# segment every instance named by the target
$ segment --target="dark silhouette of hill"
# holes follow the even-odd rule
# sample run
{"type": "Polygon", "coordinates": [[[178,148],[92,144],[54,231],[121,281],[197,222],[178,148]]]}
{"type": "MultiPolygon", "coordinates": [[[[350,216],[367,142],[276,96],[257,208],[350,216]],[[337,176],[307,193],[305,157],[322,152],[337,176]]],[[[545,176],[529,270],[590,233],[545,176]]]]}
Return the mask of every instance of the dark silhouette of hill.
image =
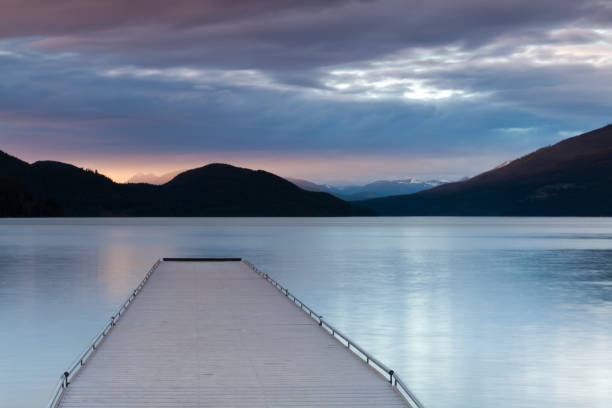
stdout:
{"type": "Polygon", "coordinates": [[[63,211],[59,205],[54,200],[40,200],[34,199],[31,193],[22,185],[15,181],[0,177],[0,217],[28,217],[51,216],[59,216],[63,215],[63,211]]]}
{"type": "Polygon", "coordinates": [[[381,215],[479,215],[492,216],[496,215],[563,216],[612,216],[612,124],[602,128],[564,140],[554,145],[540,149],[523,157],[464,181],[446,184],[433,189],[413,194],[354,202],[355,206],[372,209],[381,215]]]}
{"type": "Polygon", "coordinates": [[[349,204],[327,193],[305,191],[279,176],[260,170],[255,171],[223,164],[210,164],[203,167],[183,172],[161,187],[165,194],[178,200],[174,209],[180,215],[195,215],[204,208],[209,215],[224,215],[228,214],[240,216],[254,214],[265,216],[283,215],[288,216],[321,215],[334,216],[351,214],[351,208],[349,204]]]}
{"type": "Polygon", "coordinates": [[[0,217],[8,217],[59,216],[63,214],[61,207],[54,201],[50,199],[45,199],[35,198],[29,190],[24,184],[27,180],[26,175],[28,174],[30,165],[12,156],[0,151],[0,217]]]}
{"type": "Polygon", "coordinates": [[[72,165],[53,161],[41,161],[29,164],[0,151],[0,216],[232,216],[340,216],[353,215],[367,212],[353,209],[349,204],[326,193],[307,192],[279,177],[261,170],[255,171],[222,164],[213,164],[181,173],[169,182],[160,186],[145,184],[119,184],[95,171],[82,169],[72,165]]]}

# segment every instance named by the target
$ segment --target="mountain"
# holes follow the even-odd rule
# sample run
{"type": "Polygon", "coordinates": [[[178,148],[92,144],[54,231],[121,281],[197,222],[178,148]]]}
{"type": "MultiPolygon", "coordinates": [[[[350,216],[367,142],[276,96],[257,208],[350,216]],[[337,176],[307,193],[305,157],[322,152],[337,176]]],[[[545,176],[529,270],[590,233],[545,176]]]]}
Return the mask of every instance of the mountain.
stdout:
{"type": "Polygon", "coordinates": [[[168,182],[160,186],[142,183],[132,184],[120,184],[94,171],[79,168],[69,164],[51,161],[41,161],[29,164],[0,151],[0,216],[234,216],[342,216],[362,214],[369,212],[354,209],[347,203],[326,193],[308,192],[278,176],[260,170],[256,171],[223,164],[212,164],[181,173],[168,182]]]}
{"type": "Polygon", "coordinates": [[[50,216],[62,216],[63,212],[60,206],[55,202],[51,200],[45,200],[35,199],[29,191],[21,184],[12,180],[0,177],[0,217],[27,217],[50,216]]]}
{"type": "Polygon", "coordinates": [[[164,184],[172,179],[185,170],[177,170],[170,172],[159,175],[148,173],[138,173],[132,176],[126,183],[142,183],[158,185],[164,184]]]}
{"type": "Polygon", "coordinates": [[[287,178],[285,179],[301,188],[307,191],[320,192],[326,192],[330,194],[334,194],[334,187],[329,185],[321,184],[317,184],[313,182],[307,180],[292,178],[287,178]]]}
{"type": "Polygon", "coordinates": [[[61,216],[63,212],[57,203],[47,199],[47,200],[36,198],[31,194],[23,183],[19,181],[22,175],[27,171],[29,167],[28,163],[22,161],[1,151],[0,152],[0,217],[13,216],[25,217],[38,216],[61,216]]]}
{"type": "Polygon", "coordinates": [[[409,194],[429,189],[446,183],[446,181],[434,180],[423,181],[413,178],[398,180],[383,180],[377,181],[361,186],[350,186],[339,189],[339,196],[344,197],[345,200],[352,201],[381,197],[398,195],[409,194]]]}
{"type": "Polygon", "coordinates": [[[602,128],[564,140],[552,146],[546,147],[467,180],[448,184],[414,194],[368,200],[353,203],[356,207],[372,209],[381,215],[475,215],[495,216],[508,215],[543,216],[612,216],[612,124],[602,128]]]}
{"type": "Polygon", "coordinates": [[[382,180],[363,185],[336,186],[316,184],[306,180],[296,179],[287,179],[302,188],[309,191],[320,191],[327,192],[347,201],[354,201],[394,195],[408,194],[432,188],[446,183],[446,181],[435,180],[421,181],[413,178],[398,180],[382,180]]]}
{"type": "Polygon", "coordinates": [[[198,215],[203,211],[208,215],[229,215],[244,216],[248,215],[271,216],[281,215],[286,216],[299,216],[316,215],[335,216],[351,214],[351,205],[326,193],[306,191],[284,179],[271,173],[260,170],[255,171],[223,164],[210,164],[203,167],[183,172],[161,187],[166,196],[178,198],[189,196],[189,200],[180,200],[174,207],[175,215],[198,215]]]}

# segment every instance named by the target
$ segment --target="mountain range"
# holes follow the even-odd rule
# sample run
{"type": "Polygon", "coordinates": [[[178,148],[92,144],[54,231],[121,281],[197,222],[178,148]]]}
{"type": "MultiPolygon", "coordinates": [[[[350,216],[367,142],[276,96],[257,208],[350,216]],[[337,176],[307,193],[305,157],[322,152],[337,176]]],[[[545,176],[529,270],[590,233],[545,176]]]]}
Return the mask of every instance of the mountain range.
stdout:
{"type": "MultiPolygon", "coordinates": [[[[439,180],[431,180],[423,181],[413,178],[398,180],[383,180],[377,181],[363,185],[344,185],[340,186],[325,184],[319,184],[306,180],[294,178],[284,178],[306,191],[321,192],[326,192],[346,201],[351,201],[405,194],[409,194],[438,186],[448,182],[439,180]]],[[[128,179],[126,183],[144,183],[157,185],[161,185],[166,183],[185,170],[178,170],[159,175],[148,173],[137,173],[128,179]]]]}
{"type": "Polygon", "coordinates": [[[464,181],[445,184],[435,188],[413,194],[367,200],[352,203],[356,206],[371,209],[380,215],[427,215],[542,216],[612,216],[612,124],[602,128],[564,140],[554,145],[546,147],[464,181]]]}
{"type": "MultiPolygon", "coordinates": [[[[223,164],[212,164],[179,173],[169,181],[160,185],[141,183],[118,184],[98,172],[55,161],[40,161],[30,164],[0,151],[0,216],[339,216],[377,214],[382,215],[559,216],[612,216],[612,124],[541,149],[464,181],[443,184],[410,194],[347,202],[329,193],[339,194],[333,187],[318,185],[301,180],[289,181],[260,169],[256,171],[223,164]]],[[[441,182],[435,181],[422,183],[409,179],[344,188],[341,192],[347,199],[372,190],[379,194],[395,194],[399,188],[419,188],[441,182]]]]}
{"type": "Polygon", "coordinates": [[[312,191],[326,192],[331,194],[346,201],[354,201],[387,196],[409,194],[432,188],[447,183],[447,181],[435,180],[431,180],[423,181],[413,178],[397,180],[381,180],[363,185],[358,185],[336,186],[325,184],[318,184],[302,179],[287,178],[287,179],[305,190],[312,191]]]}
{"type": "Polygon", "coordinates": [[[212,164],[180,173],[170,181],[160,186],[148,184],[120,184],[94,171],[79,168],[69,164],[52,161],[40,161],[29,164],[0,151],[0,216],[344,216],[372,213],[367,210],[355,210],[347,203],[327,193],[305,191],[285,179],[261,170],[256,171],[223,164],[212,164]]]}

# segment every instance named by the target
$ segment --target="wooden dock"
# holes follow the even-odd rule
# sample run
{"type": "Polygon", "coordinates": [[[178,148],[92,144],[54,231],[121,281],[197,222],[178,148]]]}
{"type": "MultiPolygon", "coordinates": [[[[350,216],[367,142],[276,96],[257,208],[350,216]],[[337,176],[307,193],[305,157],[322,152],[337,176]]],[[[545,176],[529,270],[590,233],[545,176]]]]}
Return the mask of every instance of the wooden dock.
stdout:
{"type": "Polygon", "coordinates": [[[94,346],[77,360],[74,371],[67,371],[54,406],[67,408],[110,407],[116,408],[149,407],[401,407],[410,406],[391,370],[373,368],[371,357],[353,344],[353,352],[347,350],[347,340],[338,339],[325,322],[278,284],[245,262],[225,258],[221,261],[167,260],[158,264],[128,300],[94,346]]]}

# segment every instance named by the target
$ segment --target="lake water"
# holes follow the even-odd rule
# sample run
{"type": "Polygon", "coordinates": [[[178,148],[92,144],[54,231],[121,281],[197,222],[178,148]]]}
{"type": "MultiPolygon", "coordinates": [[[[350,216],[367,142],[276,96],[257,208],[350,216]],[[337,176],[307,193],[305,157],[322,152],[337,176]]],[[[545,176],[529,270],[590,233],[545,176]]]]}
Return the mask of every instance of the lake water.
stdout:
{"type": "Polygon", "coordinates": [[[612,407],[612,218],[401,218],[293,218],[65,219],[0,219],[0,407],[41,407],[47,402],[59,376],[98,331],[159,256],[244,256],[282,283],[320,314],[397,372],[428,408],[612,407]]]}

